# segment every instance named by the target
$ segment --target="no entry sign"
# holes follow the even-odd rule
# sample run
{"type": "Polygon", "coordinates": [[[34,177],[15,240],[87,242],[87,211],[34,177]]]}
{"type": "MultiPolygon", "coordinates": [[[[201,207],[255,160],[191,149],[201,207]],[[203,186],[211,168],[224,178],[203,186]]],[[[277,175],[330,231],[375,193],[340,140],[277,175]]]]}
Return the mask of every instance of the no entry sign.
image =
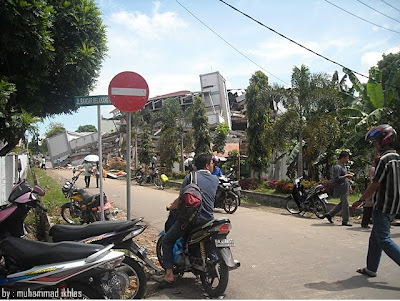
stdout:
{"type": "Polygon", "coordinates": [[[108,91],[108,95],[111,102],[115,107],[121,111],[126,112],[135,112],[141,109],[146,103],[149,97],[149,89],[147,83],[144,78],[140,75],[134,72],[129,71],[125,71],[118,74],[112,79],[109,85],[108,91]]]}

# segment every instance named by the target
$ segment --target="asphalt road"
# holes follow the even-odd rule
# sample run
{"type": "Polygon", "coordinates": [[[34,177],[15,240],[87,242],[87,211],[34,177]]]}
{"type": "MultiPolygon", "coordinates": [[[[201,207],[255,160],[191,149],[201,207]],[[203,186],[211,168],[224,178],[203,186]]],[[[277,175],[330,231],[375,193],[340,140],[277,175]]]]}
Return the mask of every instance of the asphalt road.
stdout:
{"type": "MultiPolygon", "coordinates": [[[[362,229],[356,220],[353,227],[343,227],[339,218],[335,218],[335,225],[330,224],[325,220],[320,220],[314,217],[298,217],[290,215],[286,211],[261,206],[257,208],[240,207],[232,216],[216,210],[216,217],[229,217],[232,223],[232,228],[229,237],[234,239],[236,245],[232,250],[235,259],[241,261],[241,267],[231,272],[228,286],[224,297],[228,299],[400,299],[400,268],[389,258],[383,254],[377,278],[368,278],[355,272],[358,267],[364,267],[370,230],[362,229]]],[[[150,186],[138,186],[133,183],[131,206],[133,216],[143,216],[148,224],[158,230],[162,229],[167,216],[165,205],[177,198],[178,192],[173,190],[158,190],[150,186]]],[[[188,274],[172,286],[165,286],[149,281],[147,298],[156,299],[205,299],[200,282],[192,275],[188,274]]],[[[109,200],[114,201],[117,207],[126,210],[126,181],[107,179],[104,183],[104,190],[109,200]]],[[[396,243],[400,245],[400,226],[392,226],[392,237],[396,243]]],[[[61,170],[56,172],[64,178],[71,178],[72,171],[61,170]]],[[[77,181],[78,186],[84,187],[83,177],[77,181]]],[[[88,188],[93,193],[99,190],[95,188],[88,188]]],[[[96,186],[93,177],[91,186],[96,186]]]]}

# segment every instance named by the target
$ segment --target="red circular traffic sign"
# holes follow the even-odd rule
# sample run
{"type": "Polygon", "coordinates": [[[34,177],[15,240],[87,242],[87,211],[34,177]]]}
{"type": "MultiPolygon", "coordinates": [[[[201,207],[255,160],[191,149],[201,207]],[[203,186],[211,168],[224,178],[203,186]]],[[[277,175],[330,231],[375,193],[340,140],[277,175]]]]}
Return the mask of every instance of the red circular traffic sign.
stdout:
{"type": "Polygon", "coordinates": [[[149,97],[149,89],[147,83],[144,78],[140,75],[134,72],[129,71],[125,71],[118,74],[112,79],[109,85],[108,90],[108,95],[111,102],[115,107],[121,111],[126,112],[135,112],[141,109],[146,103],[149,97]]]}

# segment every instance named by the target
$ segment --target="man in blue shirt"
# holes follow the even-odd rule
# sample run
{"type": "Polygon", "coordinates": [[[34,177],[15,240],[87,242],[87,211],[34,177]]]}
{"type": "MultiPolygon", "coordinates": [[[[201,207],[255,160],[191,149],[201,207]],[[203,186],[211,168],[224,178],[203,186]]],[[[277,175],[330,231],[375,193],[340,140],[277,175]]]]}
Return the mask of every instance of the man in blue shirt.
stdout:
{"type": "MultiPolygon", "coordinates": [[[[206,223],[214,218],[213,212],[214,206],[214,201],[218,185],[218,178],[212,175],[210,171],[213,171],[213,162],[211,154],[204,153],[199,155],[194,159],[197,170],[197,184],[202,192],[203,194],[201,210],[195,226],[206,223]]],[[[185,235],[190,229],[184,228],[183,230],[180,223],[177,219],[172,226],[167,232],[163,240],[163,262],[166,272],[163,280],[169,283],[174,283],[173,266],[173,247],[177,239],[185,235]]],[[[167,206],[167,210],[172,210],[177,209],[179,197],[172,203],[167,206]]],[[[188,174],[182,183],[181,190],[191,182],[190,174],[188,174]]]]}
{"type": "Polygon", "coordinates": [[[217,175],[215,176],[219,177],[223,175],[221,170],[218,165],[219,160],[217,159],[219,158],[213,157],[213,161],[214,167],[212,173],[212,175],[217,175]]]}

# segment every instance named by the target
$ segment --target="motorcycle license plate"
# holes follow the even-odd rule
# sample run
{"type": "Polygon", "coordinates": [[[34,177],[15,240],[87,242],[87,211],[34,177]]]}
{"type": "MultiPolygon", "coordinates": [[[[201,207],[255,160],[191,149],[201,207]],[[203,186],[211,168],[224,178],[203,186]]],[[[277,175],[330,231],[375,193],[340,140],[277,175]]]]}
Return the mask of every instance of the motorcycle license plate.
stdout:
{"type": "Polygon", "coordinates": [[[241,187],[235,187],[234,186],[233,191],[240,191],[241,189],[241,187]]]}
{"type": "Polygon", "coordinates": [[[321,199],[325,199],[328,198],[328,194],[326,193],[322,193],[324,194],[321,194],[317,197],[319,197],[319,199],[323,200],[321,199]]]}
{"type": "Polygon", "coordinates": [[[234,242],[233,239],[215,239],[215,243],[216,247],[232,247],[234,246],[234,242]]]}

